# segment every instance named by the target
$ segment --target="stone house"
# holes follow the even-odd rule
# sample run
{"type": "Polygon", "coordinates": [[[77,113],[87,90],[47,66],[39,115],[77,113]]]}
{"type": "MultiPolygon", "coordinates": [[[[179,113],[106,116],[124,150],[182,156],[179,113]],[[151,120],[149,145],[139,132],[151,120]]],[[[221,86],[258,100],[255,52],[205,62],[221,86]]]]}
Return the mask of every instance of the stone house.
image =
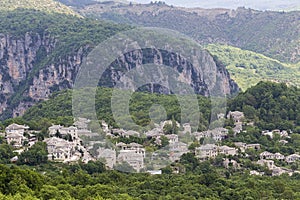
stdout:
{"type": "Polygon", "coordinates": [[[277,167],[274,165],[274,161],[273,160],[269,160],[261,159],[262,160],[258,160],[257,163],[258,164],[262,166],[266,166],[268,169],[272,170],[277,167]]]}
{"type": "Polygon", "coordinates": [[[242,122],[244,118],[245,117],[243,112],[237,111],[229,111],[228,115],[227,116],[228,119],[232,118],[234,121],[234,123],[242,123],[242,122]]]}
{"type": "Polygon", "coordinates": [[[180,157],[184,154],[189,152],[188,147],[188,145],[182,142],[173,142],[175,143],[170,143],[168,147],[169,147],[170,154],[169,155],[169,159],[173,162],[178,161],[176,160],[180,160],[180,157]]]}
{"type": "Polygon", "coordinates": [[[286,156],[285,161],[288,163],[293,163],[300,160],[300,155],[296,154],[291,154],[293,155],[286,156]]]}
{"type": "Polygon", "coordinates": [[[273,159],[280,160],[284,160],[285,156],[279,153],[276,153],[274,154],[267,151],[265,151],[260,154],[260,159],[273,160],[273,159]]]}
{"type": "Polygon", "coordinates": [[[71,135],[71,137],[73,141],[77,141],[79,140],[78,133],[78,128],[74,126],[66,127],[59,125],[53,125],[48,128],[49,134],[50,137],[55,136],[58,131],[62,136],[71,135]]]}
{"type": "Polygon", "coordinates": [[[98,152],[98,156],[97,157],[98,159],[102,158],[105,159],[106,163],[105,163],[108,168],[109,166],[110,170],[111,168],[112,170],[116,163],[116,151],[111,149],[109,149],[99,148],[97,152],[98,152]]]}
{"type": "Polygon", "coordinates": [[[230,147],[226,146],[217,146],[214,144],[207,144],[205,145],[201,145],[200,147],[196,148],[195,153],[197,157],[201,159],[214,158],[218,155],[220,154],[227,155],[236,155],[237,153],[237,149],[235,148],[230,147]]]}
{"type": "Polygon", "coordinates": [[[88,125],[91,121],[89,119],[83,118],[78,118],[73,124],[74,126],[78,128],[78,130],[88,130],[88,125]]]}
{"type": "Polygon", "coordinates": [[[75,146],[73,142],[70,142],[60,138],[55,137],[51,137],[44,140],[44,141],[47,145],[48,155],[48,159],[51,160],[59,161],[63,161],[71,159],[71,158],[75,152],[75,146]]]}
{"type": "Polygon", "coordinates": [[[265,151],[260,154],[260,159],[265,159],[270,160],[274,159],[274,154],[267,151],[265,151]]]}
{"type": "Polygon", "coordinates": [[[216,128],[216,129],[204,131],[202,132],[197,132],[193,133],[193,136],[198,140],[200,140],[202,138],[211,138],[215,140],[216,141],[220,141],[226,138],[228,134],[228,130],[224,128],[216,128]]]}
{"type": "Polygon", "coordinates": [[[140,133],[136,131],[130,130],[126,131],[125,131],[121,133],[121,136],[129,138],[131,136],[136,137],[140,137],[140,133]]]}
{"type": "Polygon", "coordinates": [[[190,134],[192,133],[192,129],[190,124],[188,123],[186,123],[182,125],[183,127],[183,134],[191,133],[190,134]]]}
{"type": "Polygon", "coordinates": [[[214,144],[208,144],[204,145],[200,145],[202,146],[196,148],[195,151],[196,156],[201,159],[214,158],[218,155],[218,146],[217,146],[214,144]]]}
{"type": "Polygon", "coordinates": [[[274,159],[279,160],[284,160],[285,158],[285,156],[277,152],[277,153],[274,154],[274,159]]]}
{"type": "Polygon", "coordinates": [[[233,156],[237,154],[237,149],[236,149],[232,147],[224,146],[222,146],[218,148],[218,153],[221,154],[227,155],[231,155],[233,156]]]}
{"type": "Polygon", "coordinates": [[[53,125],[48,128],[49,134],[49,136],[54,136],[57,132],[61,132],[59,131],[64,127],[60,125],[53,125]]]}
{"type": "Polygon", "coordinates": [[[7,143],[12,145],[17,148],[20,147],[22,147],[24,142],[24,141],[28,141],[28,139],[21,134],[19,133],[14,132],[9,134],[6,137],[6,139],[7,143]]]}
{"type": "Polygon", "coordinates": [[[24,135],[25,131],[26,131],[30,128],[29,127],[25,125],[21,125],[13,123],[14,124],[11,124],[5,128],[6,137],[7,136],[11,134],[15,134],[13,133],[24,135]]]}
{"type": "Polygon", "coordinates": [[[246,147],[246,149],[251,149],[258,150],[262,147],[261,146],[260,144],[247,144],[246,147]]]}
{"type": "Polygon", "coordinates": [[[170,135],[165,135],[165,136],[169,141],[170,144],[175,143],[177,143],[179,139],[178,136],[179,135],[172,134],[170,135]]]}
{"type": "Polygon", "coordinates": [[[117,158],[117,160],[119,163],[126,162],[138,172],[140,172],[140,170],[144,168],[144,159],[143,154],[138,153],[134,150],[120,150],[119,154],[117,158]]]}
{"type": "Polygon", "coordinates": [[[248,144],[241,142],[235,142],[234,145],[238,148],[239,148],[241,152],[245,152],[246,149],[250,149],[259,150],[260,148],[260,144],[248,144]]]}
{"type": "Polygon", "coordinates": [[[135,153],[133,150],[121,150],[119,154],[117,159],[119,163],[126,162],[138,172],[140,172],[140,170],[144,168],[144,159],[142,155],[140,154],[135,153]]]}
{"type": "Polygon", "coordinates": [[[122,150],[130,150],[130,152],[133,152],[137,154],[141,154],[144,159],[145,157],[145,150],[142,145],[135,143],[126,144],[121,142],[122,143],[118,143],[116,146],[120,148],[122,150]]]}

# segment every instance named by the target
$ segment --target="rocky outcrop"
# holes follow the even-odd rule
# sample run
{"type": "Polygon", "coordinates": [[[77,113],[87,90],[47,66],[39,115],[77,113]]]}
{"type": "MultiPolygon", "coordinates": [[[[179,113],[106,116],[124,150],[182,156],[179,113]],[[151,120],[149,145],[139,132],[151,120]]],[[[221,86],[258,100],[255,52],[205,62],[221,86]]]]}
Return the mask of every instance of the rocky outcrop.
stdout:
{"type": "Polygon", "coordinates": [[[24,85],[33,69],[35,64],[41,59],[46,56],[53,51],[56,41],[55,39],[48,35],[41,35],[34,33],[28,33],[21,37],[15,37],[10,35],[4,34],[0,34],[0,70],[1,74],[0,79],[0,91],[1,95],[0,106],[0,112],[3,112],[10,106],[11,102],[6,101],[17,93],[21,86],[25,86],[24,85]]]}
{"type": "MultiPolygon", "coordinates": [[[[189,85],[194,91],[194,93],[205,96],[222,94],[225,95],[236,93],[239,89],[236,83],[232,81],[225,67],[215,61],[213,57],[206,51],[202,51],[199,57],[199,62],[197,66],[195,66],[180,55],[175,53],[156,49],[145,49],[141,50],[135,50],[119,57],[105,72],[99,84],[109,87],[115,87],[116,85],[122,83],[118,87],[124,87],[128,89],[134,89],[139,83],[150,83],[139,89],[139,90],[151,92],[169,94],[175,92],[169,90],[172,88],[182,88],[181,84],[182,82],[189,85]],[[155,72],[151,72],[151,69],[147,70],[145,68],[141,69],[141,65],[150,65],[147,67],[151,68],[150,64],[154,64],[160,66],[170,67],[174,70],[174,74],[166,74],[173,71],[166,71],[164,67],[158,67],[155,72]],[[126,77],[127,72],[137,67],[135,78],[131,74],[131,78],[126,77]],[[176,80],[172,82],[170,80],[172,76],[176,77],[176,80]],[[133,80],[139,77],[144,78],[141,81],[133,80]]],[[[179,90],[179,94],[185,92],[179,90]]]]}
{"type": "MultiPolygon", "coordinates": [[[[60,55],[52,59],[47,58],[52,57],[57,48],[57,41],[49,35],[42,35],[34,33],[28,33],[22,37],[16,38],[10,35],[0,34],[0,111],[4,117],[15,117],[23,114],[27,109],[40,100],[46,100],[53,92],[68,88],[72,88],[76,76],[84,57],[88,51],[89,47],[82,47],[65,55],[60,55]]],[[[179,55],[156,49],[147,49],[130,52],[118,58],[106,71],[99,84],[103,86],[114,87],[117,81],[121,79],[123,75],[131,69],[142,65],[151,63],[162,64],[173,68],[180,74],[179,79],[184,79],[194,90],[198,94],[208,96],[211,90],[218,85],[222,93],[231,94],[237,92],[239,87],[230,79],[229,75],[224,66],[219,65],[215,61],[207,52],[203,51],[201,59],[201,68],[197,68],[188,63],[179,55]],[[206,76],[214,77],[208,79],[206,76]]],[[[148,85],[146,89],[152,92],[169,93],[166,89],[158,85],[148,85]]],[[[163,81],[165,77],[159,77],[157,81],[163,81]]],[[[121,81],[130,86],[125,79],[121,81]]]]}

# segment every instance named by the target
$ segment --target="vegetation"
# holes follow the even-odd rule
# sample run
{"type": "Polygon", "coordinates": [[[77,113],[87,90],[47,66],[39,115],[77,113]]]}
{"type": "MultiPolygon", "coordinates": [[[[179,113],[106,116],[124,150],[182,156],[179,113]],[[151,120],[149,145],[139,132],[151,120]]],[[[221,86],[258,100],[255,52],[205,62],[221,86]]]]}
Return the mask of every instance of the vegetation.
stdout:
{"type": "Polygon", "coordinates": [[[189,200],[196,199],[235,199],[239,200],[250,199],[299,199],[299,174],[296,174],[291,177],[284,175],[277,177],[270,177],[250,176],[241,172],[236,172],[226,177],[224,173],[219,173],[214,163],[208,161],[200,163],[193,159],[193,155],[186,154],[179,163],[183,167],[187,167],[187,174],[170,174],[156,175],[152,176],[148,174],[126,174],[115,171],[105,171],[100,163],[91,162],[86,165],[78,164],[68,166],[61,164],[51,164],[36,166],[36,172],[25,166],[18,167],[13,165],[11,166],[0,165],[1,176],[0,179],[0,199],[7,199],[83,199],[81,200],[93,199],[97,200],[102,199],[124,200],[141,199],[149,200],[156,199],[185,199],[189,200]]]}
{"type": "Polygon", "coordinates": [[[284,63],[279,61],[251,51],[244,50],[234,47],[223,45],[214,45],[212,44],[205,47],[218,61],[225,65],[231,76],[243,91],[256,84],[261,81],[273,81],[280,82],[299,87],[300,85],[300,64],[290,64],[284,63]]]}
{"type": "MultiPolygon", "coordinates": [[[[126,123],[126,119],[131,118],[136,123],[132,124],[128,120],[127,129],[138,130],[137,124],[143,127],[150,125],[151,119],[149,114],[153,105],[162,105],[166,111],[166,119],[163,119],[164,115],[155,114],[153,115],[159,118],[153,118],[154,122],[160,122],[164,120],[173,118],[177,121],[181,122],[181,109],[178,101],[176,95],[165,95],[136,92],[132,95],[130,102],[130,116],[122,116],[126,123]]],[[[61,124],[72,124],[73,119],[72,116],[72,90],[66,90],[55,94],[47,101],[41,102],[27,110],[23,117],[14,119],[15,120],[19,120],[33,126],[31,128],[42,128],[48,120],[48,127],[50,122],[61,124]]],[[[109,88],[103,88],[99,87],[96,94],[96,100],[95,98],[97,116],[99,120],[104,120],[111,125],[115,127],[119,127],[115,122],[112,112],[111,103],[113,89],[109,88]]],[[[210,117],[210,100],[207,98],[202,96],[198,96],[198,101],[201,114],[199,121],[199,129],[203,130],[207,128],[210,117]]],[[[189,116],[184,119],[183,123],[188,122],[188,120],[195,116],[195,111],[191,111],[189,116]]],[[[121,103],[114,108],[117,110],[124,105],[121,103]]],[[[86,103],[86,109],[91,108],[87,101],[82,103],[86,103]]],[[[12,120],[7,120],[7,122],[11,123],[12,120]]],[[[86,116],[84,117],[91,118],[90,116],[86,116]]],[[[87,111],[86,113],[91,113],[87,111]]]]}
{"type": "MultiPolygon", "coordinates": [[[[257,85],[252,87],[245,92],[241,93],[234,98],[228,100],[228,110],[238,110],[244,112],[248,120],[254,121],[259,128],[271,130],[275,129],[286,130],[291,130],[295,132],[300,132],[300,122],[299,107],[300,103],[299,101],[300,91],[297,87],[288,86],[282,83],[261,82],[257,85]]],[[[175,95],[162,95],[138,92],[135,92],[131,98],[130,103],[130,116],[123,116],[124,120],[131,118],[134,124],[127,120],[127,128],[133,130],[142,131],[137,125],[142,127],[151,126],[151,123],[174,119],[181,122],[181,111],[179,103],[175,95]],[[151,115],[156,111],[151,110],[154,105],[162,105],[166,111],[165,117],[159,118],[164,115],[157,114],[151,115]],[[157,119],[152,117],[158,115],[157,119]]],[[[13,122],[17,122],[21,124],[27,123],[32,129],[43,130],[44,134],[51,123],[70,125],[73,123],[72,107],[72,90],[65,90],[54,94],[48,101],[41,102],[27,110],[23,117],[6,120],[2,125],[7,125],[13,122]]],[[[119,127],[115,122],[111,107],[112,89],[99,87],[96,94],[96,113],[99,120],[104,120],[112,126],[119,127]]],[[[211,115],[210,102],[209,98],[198,96],[198,102],[200,110],[200,117],[198,130],[206,130],[209,124],[211,115]]],[[[182,123],[186,123],[195,116],[192,110],[190,114],[182,123]]],[[[166,126],[166,131],[174,129],[166,126]]],[[[230,121],[226,122],[230,127],[230,121]]],[[[86,108],[89,109],[88,103],[86,108]]],[[[123,104],[118,104],[117,107],[123,104]]],[[[84,116],[88,118],[91,116],[84,116]]]]}
{"type": "Polygon", "coordinates": [[[24,0],[20,1],[16,0],[1,0],[0,3],[0,8],[1,12],[6,11],[12,11],[18,9],[32,9],[45,12],[48,13],[57,13],[69,15],[77,16],[81,16],[75,12],[71,9],[69,8],[65,5],[55,1],[51,0],[37,0],[39,1],[31,0],[24,0]]]}
{"type": "Polygon", "coordinates": [[[298,33],[299,27],[299,11],[289,12],[259,11],[243,8],[239,8],[232,14],[228,11],[218,9],[205,11],[195,9],[191,10],[182,8],[178,8],[161,4],[155,4],[151,5],[123,6],[113,6],[101,9],[93,8],[80,10],[80,12],[87,16],[93,16],[98,19],[106,19],[121,23],[127,23],[140,25],[150,27],[158,27],[167,28],[181,32],[204,44],[218,43],[220,42],[238,47],[242,49],[253,51],[284,62],[298,63],[300,59],[299,55],[296,55],[300,37],[298,33]]]}
{"type": "Polygon", "coordinates": [[[276,128],[282,130],[293,130],[299,132],[300,120],[300,98],[299,100],[300,93],[300,89],[295,87],[289,87],[283,83],[261,82],[256,86],[252,87],[245,92],[240,94],[235,98],[229,102],[229,109],[243,111],[248,119],[253,120],[259,128],[264,129],[272,130],[276,128]]]}

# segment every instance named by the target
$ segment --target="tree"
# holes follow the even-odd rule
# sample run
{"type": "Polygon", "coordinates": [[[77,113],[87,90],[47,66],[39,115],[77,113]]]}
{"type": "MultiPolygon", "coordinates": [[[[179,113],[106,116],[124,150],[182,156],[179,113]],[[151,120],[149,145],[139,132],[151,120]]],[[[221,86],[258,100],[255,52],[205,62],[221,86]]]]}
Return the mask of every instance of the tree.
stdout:
{"type": "Polygon", "coordinates": [[[38,165],[43,163],[47,163],[48,158],[47,145],[46,143],[42,142],[38,142],[35,144],[30,148],[26,151],[21,153],[20,155],[17,163],[20,164],[34,165],[38,165]]]}
{"type": "Polygon", "coordinates": [[[169,145],[169,139],[167,137],[163,136],[160,137],[161,143],[161,147],[165,147],[169,145]]]}
{"type": "Polygon", "coordinates": [[[177,123],[174,118],[173,118],[171,122],[172,123],[166,123],[163,128],[164,133],[167,134],[177,134],[179,129],[177,125],[177,123]]]}
{"type": "Polygon", "coordinates": [[[10,159],[16,155],[13,151],[13,147],[11,145],[5,144],[1,144],[0,147],[0,163],[4,163],[5,164],[10,162],[10,159]]]}

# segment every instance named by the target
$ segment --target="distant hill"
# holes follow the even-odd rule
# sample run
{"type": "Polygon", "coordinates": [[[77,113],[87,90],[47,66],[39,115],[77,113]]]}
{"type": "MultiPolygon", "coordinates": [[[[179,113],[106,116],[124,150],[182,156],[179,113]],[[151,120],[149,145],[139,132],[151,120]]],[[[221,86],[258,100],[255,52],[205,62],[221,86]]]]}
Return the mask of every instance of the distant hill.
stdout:
{"type": "Polygon", "coordinates": [[[12,11],[18,9],[32,9],[49,13],[57,13],[70,15],[79,16],[78,13],[75,12],[71,9],[65,5],[55,1],[51,0],[5,0],[1,0],[0,3],[0,11],[12,11]]]}
{"type": "Polygon", "coordinates": [[[167,5],[163,3],[141,4],[137,5],[115,4],[98,4],[87,6],[78,10],[82,15],[110,20],[120,23],[128,23],[142,26],[153,27],[160,27],[172,29],[183,33],[193,38],[203,44],[216,43],[225,44],[256,52],[283,62],[296,63],[300,61],[300,12],[277,12],[267,11],[263,12],[250,9],[240,8],[235,10],[221,9],[181,8],[167,5]]]}
{"type": "MultiPolygon", "coordinates": [[[[299,9],[300,3],[298,0],[246,0],[242,1],[232,0],[225,0],[227,1],[221,0],[200,1],[190,0],[163,0],[168,4],[176,6],[191,7],[212,8],[222,8],[235,9],[239,7],[245,7],[260,10],[275,10],[279,11],[284,10],[294,10],[299,9]]],[[[151,1],[149,0],[133,0],[134,2],[141,3],[148,3],[151,1]]]]}
{"type": "Polygon", "coordinates": [[[241,88],[244,91],[250,87],[255,85],[261,81],[270,81],[288,83],[286,84],[300,87],[300,63],[296,64],[289,64],[281,62],[275,59],[270,58],[258,53],[253,52],[230,46],[222,45],[217,45],[211,44],[206,46],[206,49],[218,60],[225,65],[231,76],[238,84],[241,88]]]}

